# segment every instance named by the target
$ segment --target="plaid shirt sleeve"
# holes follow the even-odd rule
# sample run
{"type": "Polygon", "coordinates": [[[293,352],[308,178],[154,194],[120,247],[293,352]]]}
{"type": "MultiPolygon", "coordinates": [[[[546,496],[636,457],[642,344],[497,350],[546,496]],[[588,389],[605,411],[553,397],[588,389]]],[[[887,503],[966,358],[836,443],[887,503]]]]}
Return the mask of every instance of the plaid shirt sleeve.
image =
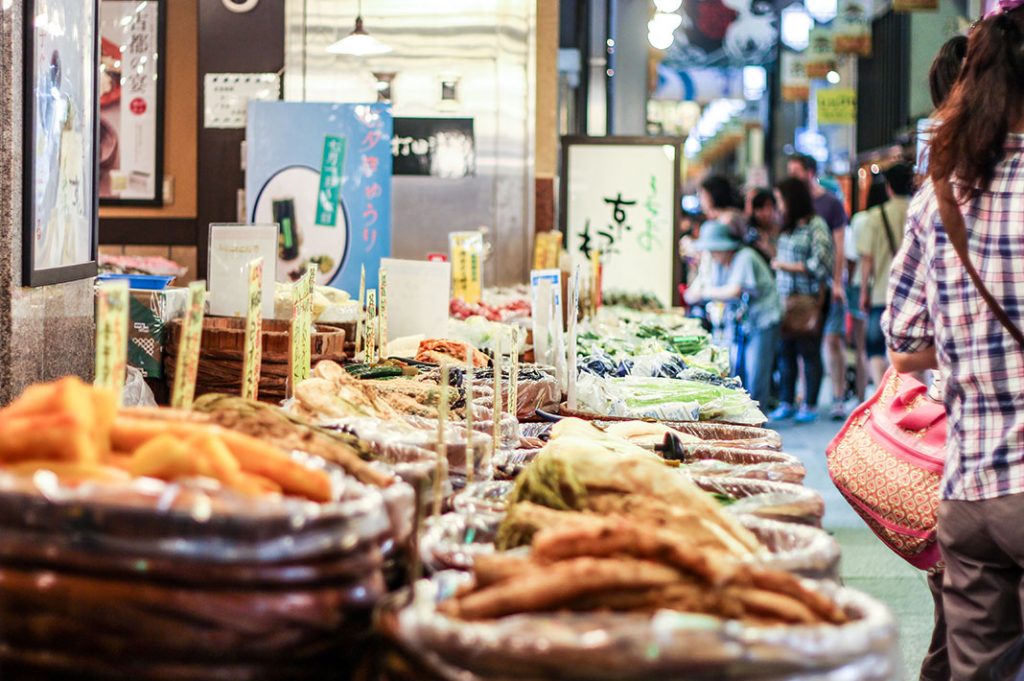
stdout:
{"type": "Polygon", "coordinates": [[[834,257],[832,238],[826,224],[817,217],[809,224],[810,236],[810,256],[807,261],[808,273],[818,280],[828,280],[832,274],[834,257]]]}
{"type": "MultiPolygon", "coordinates": [[[[905,239],[892,264],[887,295],[888,304],[881,323],[890,351],[901,353],[914,353],[934,346],[934,331],[926,294],[926,283],[928,275],[924,246],[925,239],[924,228],[928,223],[925,197],[918,196],[908,216],[905,239]]],[[[930,185],[920,194],[932,194],[930,185]]]]}

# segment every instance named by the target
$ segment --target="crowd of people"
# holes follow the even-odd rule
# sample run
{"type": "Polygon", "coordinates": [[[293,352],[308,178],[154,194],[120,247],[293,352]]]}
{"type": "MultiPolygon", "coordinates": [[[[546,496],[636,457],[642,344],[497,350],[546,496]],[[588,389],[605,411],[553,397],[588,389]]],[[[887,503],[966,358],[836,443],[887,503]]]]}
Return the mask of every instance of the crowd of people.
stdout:
{"type": "Polygon", "coordinates": [[[685,290],[685,301],[712,326],[720,342],[730,348],[733,369],[773,421],[814,422],[818,417],[818,403],[827,357],[832,394],[831,417],[839,421],[846,417],[848,397],[863,402],[870,374],[876,386],[886,368],[886,354],[880,326],[889,269],[899,246],[915,175],[910,165],[901,163],[889,167],[872,186],[867,209],[849,220],[842,199],[820,182],[816,159],[798,154],[789,160],[787,177],[772,188],[750,188],[743,197],[733,182],[721,175],[708,176],[700,186],[700,199],[704,222],[693,227],[691,218],[681,251],[693,275],[685,290]]]}
{"type": "Polygon", "coordinates": [[[847,221],[840,205],[816,179],[815,164],[805,157],[794,158],[774,192],[753,189],[747,196],[744,224],[738,222],[739,201],[726,206],[723,179],[708,180],[714,191],[702,191],[707,217],[693,246],[701,265],[685,299],[698,308],[707,300],[726,302],[730,312],[719,317],[717,328],[733,346],[738,373],[753,387],[763,407],[776,406],[771,417],[814,420],[824,353],[829,359],[836,398],[847,363],[840,351],[852,349],[856,399],[863,399],[867,376],[878,385],[889,361],[899,374],[929,375],[942,396],[947,422],[946,456],[935,527],[942,560],[927,576],[935,601],[935,630],[921,673],[922,681],[1020,679],[1024,673],[1024,527],[1018,520],[1024,509],[1024,306],[1021,302],[1024,264],[1024,86],[1024,0],[1000,0],[966,37],[952,38],[935,58],[928,81],[936,108],[927,157],[919,157],[920,187],[910,166],[893,165],[868,195],[867,209],[847,221]],[[799,407],[794,387],[801,364],[805,383],[799,407]],[[767,349],[757,356],[742,351],[751,338],[767,349]],[[778,375],[775,391],[763,376],[778,375]]]}

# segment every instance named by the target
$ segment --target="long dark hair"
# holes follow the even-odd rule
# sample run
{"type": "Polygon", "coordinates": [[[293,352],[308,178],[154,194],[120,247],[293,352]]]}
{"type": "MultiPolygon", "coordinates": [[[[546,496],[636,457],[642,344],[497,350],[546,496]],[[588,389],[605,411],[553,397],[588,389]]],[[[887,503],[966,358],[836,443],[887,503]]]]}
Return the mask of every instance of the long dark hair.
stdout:
{"type": "Polygon", "coordinates": [[[816,213],[814,208],[813,201],[808,185],[803,181],[792,176],[779,182],[776,187],[781,196],[783,217],[782,232],[788,234],[795,230],[799,223],[814,217],[816,213]]]}
{"type": "Polygon", "coordinates": [[[719,209],[740,208],[739,196],[733,184],[727,177],[720,175],[714,175],[707,178],[702,182],[701,187],[710,196],[713,207],[719,209]]]}
{"type": "Polygon", "coordinates": [[[1024,112],[1024,89],[1020,85],[1024,72],[1024,11],[1016,10],[984,20],[974,28],[969,38],[967,54],[960,76],[949,97],[936,115],[939,121],[931,143],[930,174],[934,180],[953,179],[964,189],[965,198],[971,198],[988,189],[994,177],[996,165],[1004,158],[1004,148],[1011,126],[1017,123],[1024,112]]]}
{"type": "Polygon", "coordinates": [[[933,106],[937,108],[941,106],[948,97],[960,73],[967,51],[968,40],[966,36],[958,35],[950,39],[942,46],[934,59],[929,72],[929,84],[933,106]]]}

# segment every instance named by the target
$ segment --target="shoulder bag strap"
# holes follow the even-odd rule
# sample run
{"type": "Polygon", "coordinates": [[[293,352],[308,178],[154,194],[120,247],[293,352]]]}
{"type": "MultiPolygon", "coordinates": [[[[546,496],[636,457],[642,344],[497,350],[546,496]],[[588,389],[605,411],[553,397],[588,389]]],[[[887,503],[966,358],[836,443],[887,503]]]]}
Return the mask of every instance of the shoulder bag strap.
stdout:
{"type": "Polygon", "coordinates": [[[951,183],[946,179],[934,181],[940,214],[949,240],[975,286],[995,316],[1022,348],[1024,348],[1024,335],[985,285],[969,257],[967,232],[963,216],[958,204],[951,183]]]}
{"type": "Polygon", "coordinates": [[[884,202],[879,208],[883,222],[885,232],[892,256],[895,257],[897,250],[895,243],[895,239],[892,231],[891,224],[885,209],[886,204],[884,202]]]}

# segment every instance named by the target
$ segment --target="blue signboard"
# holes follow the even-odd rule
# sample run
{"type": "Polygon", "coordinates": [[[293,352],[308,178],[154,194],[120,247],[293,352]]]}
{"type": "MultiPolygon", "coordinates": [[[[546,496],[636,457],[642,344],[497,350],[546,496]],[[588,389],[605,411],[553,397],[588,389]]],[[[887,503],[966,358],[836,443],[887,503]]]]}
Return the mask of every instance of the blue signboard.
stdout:
{"type": "Polygon", "coordinates": [[[276,271],[277,281],[296,281],[310,262],[318,268],[317,282],[358,294],[360,267],[365,265],[368,281],[376,281],[380,259],[391,255],[391,192],[393,123],[390,105],[283,102],[250,102],[247,127],[246,211],[252,224],[279,224],[279,245],[276,271]],[[333,163],[340,164],[340,192],[337,186],[339,169],[333,163]]]}

